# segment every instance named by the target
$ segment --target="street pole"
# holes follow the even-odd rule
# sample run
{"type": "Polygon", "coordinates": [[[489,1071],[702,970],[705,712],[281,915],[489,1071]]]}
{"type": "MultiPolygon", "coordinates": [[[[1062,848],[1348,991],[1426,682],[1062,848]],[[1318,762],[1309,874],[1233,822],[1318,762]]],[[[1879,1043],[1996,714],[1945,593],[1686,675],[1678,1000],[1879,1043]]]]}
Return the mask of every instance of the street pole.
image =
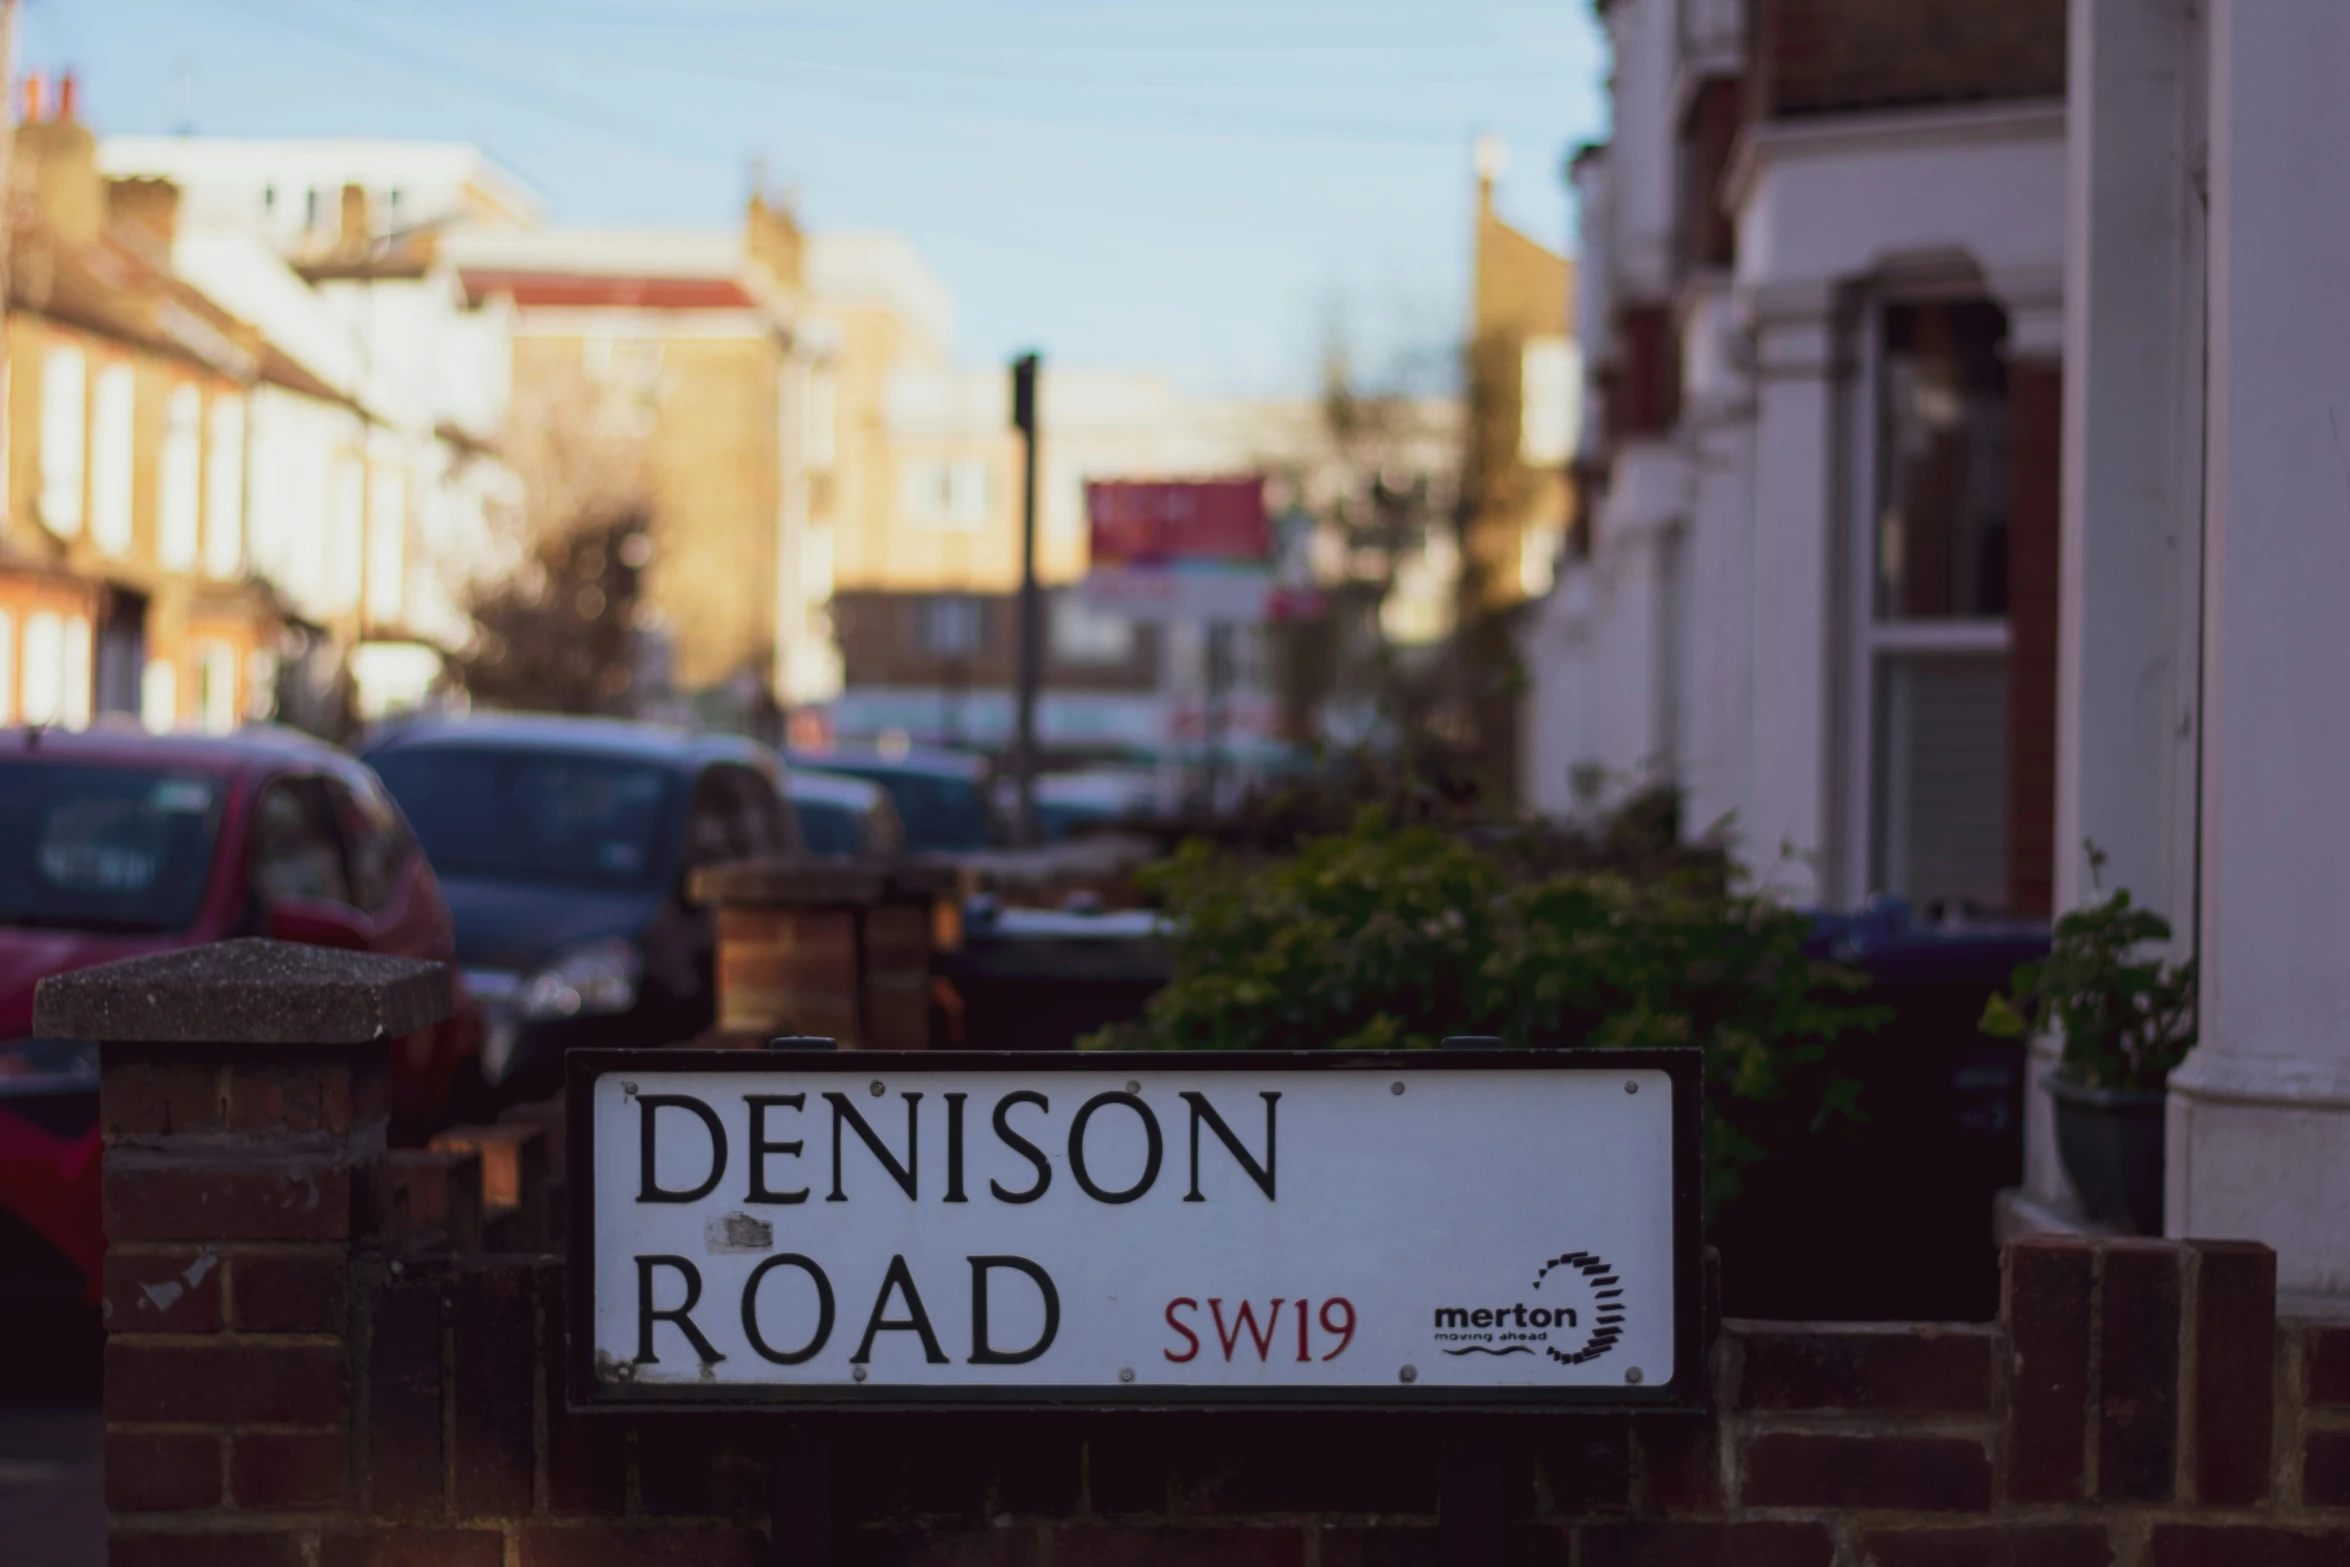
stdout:
{"type": "Polygon", "coordinates": [[[21,0],[0,0],[0,531],[12,523],[11,447],[9,437],[11,394],[11,366],[8,338],[9,281],[13,246],[13,171],[16,112],[15,74],[18,21],[21,0]]]}
{"type": "Polygon", "coordinates": [[[1013,424],[1023,437],[1023,495],[1016,723],[1014,763],[1017,792],[1017,832],[1020,845],[1034,845],[1038,840],[1035,807],[1037,760],[1035,712],[1041,673],[1041,602],[1036,570],[1038,409],[1037,398],[1038,355],[1031,351],[1013,361],[1013,424]]]}
{"type": "Polygon", "coordinates": [[[1206,623],[1206,708],[1204,731],[1205,813],[1211,820],[1219,814],[1226,732],[1226,695],[1230,680],[1230,625],[1224,621],[1211,620],[1206,623]]]}

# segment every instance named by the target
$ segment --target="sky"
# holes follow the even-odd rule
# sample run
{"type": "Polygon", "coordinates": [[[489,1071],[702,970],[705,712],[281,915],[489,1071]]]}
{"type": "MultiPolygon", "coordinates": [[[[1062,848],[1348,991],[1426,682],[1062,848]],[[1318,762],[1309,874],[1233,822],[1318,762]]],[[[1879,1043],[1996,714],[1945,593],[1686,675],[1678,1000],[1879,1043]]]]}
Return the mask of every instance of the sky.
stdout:
{"type": "Polygon", "coordinates": [[[1466,316],[1476,136],[1499,135],[1509,152],[1497,199],[1506,217],[1554,248],[1573,248],[1563,157],[1605,131],[1604,49],[1586,0],[434,0],[24,0],[23,67],[80,73],[85,119],[104,133],[412,137],[476,142],[545,198],[551,222],[600,227],[732,225],[760,166],[813,230],[889,228],[908,236],[958,300],[957,354],[980,363],[1033,347],[1054,360],[1166,370],[1197,391],[1260,394],[1309,390],[1333,341],[1370,380],[1441,381],[1466,316]]]}

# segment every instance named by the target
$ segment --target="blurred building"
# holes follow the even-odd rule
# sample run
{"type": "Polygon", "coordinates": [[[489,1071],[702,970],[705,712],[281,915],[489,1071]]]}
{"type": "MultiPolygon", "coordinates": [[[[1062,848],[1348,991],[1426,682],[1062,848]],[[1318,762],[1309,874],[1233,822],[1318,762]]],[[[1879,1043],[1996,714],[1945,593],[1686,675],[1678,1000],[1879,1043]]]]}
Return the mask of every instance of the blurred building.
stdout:
{"type": "MultiPolygon", "coordinates": [[[[0,713],[14,720],[82,724],[116,714],[154,728],[230,729],[250,719],[282,717],[334,734],[373,701],[419,696],[438,671],[438,651],[464,632],[441,571],[505,488],[474,433],[402,402],[398,377],[371,353],[368,323],[277,252],[230,225],[194,226],[186,176],[202,188],[201,143],[174,144],[177,162],[103,149],[77,117],[70,78],[51,103],[38,79],[28,84],[17,144],[7,323],[11,378],[7,526],[0,534],[0,713]],[[472,515],[450,517],[450,496],[470,496],[472,515]]],[[[445,366],[450,345],[423,331],[410,357],[445,366]]],[[[376,248],[345,229],[336,252],[352,259],[376,248]]]]}
{"type": "MultiPolygon", "coordinates": [[[[810,237],[807,276],[811,334],[823,342],[808,453],[815,497],[811,535],[831,592],[830,621],[841,656],[839,693],[822,715],[838,738],[868,739],[895,732],[925,742],[1001,750],[1014,727],[1023,486],[1021,441],[1012,429],[1008,367],[956,365],[951,358],[952,296],[898,236],[845,232],[810,237]]],[[[1215,400],[1182,393],[1164,375],[1047,361],[1041,372],[1037,559],[1046,612],[1039,737],[1054,759],[1162,761],[1201,749],[1211,724],[1205,628],[1147,624],[1090,606],[1079,586],[1089,563],[1085,489],[1089,481],[1268,474],[1285,505],[1321,500],[1372,477],[1348,466],[1319,403],[1215,400]]],[[[1230,754],[1270,757],[1290,742],[1264,625],[1240,627],[1214,704],[1230,754]]],[[[1418,404],[1377,445],[1388,478],[1451,486],[1459,422],[1450,402],[1418,404]]],[[[1412,576],[1397,596],[1405,630],[1441,616],[1451,578],[1442,573],[1432,606],[1429,585],[1412,576]]],[[[1343,549],[1310,550],[1329,574],[1348,570],[1343,549]]]]}
{"type": "Polygon", "coordinates": [[[463,602],[471,587],[511,567],[523,494],[518,477],[498,452],[511,392],[510,309],[469,299],[445,247],[456,230],[521,226],[536,221],[536,199],[473,148],[432,143],[112,137],[99,149],[99,164],[113,176],[167,186],[178,193],[157,233],[177,272],[269,338],[249,423],[249,568],[274,590],[288,618],[282,717],[331,733],[345,717],[369,719],[425,701],[472,630],[463,602]]]}
{"type": "Polygon", "coordinates": [[[1572,315],[1574,263],[1505,222],[1494,206],[1494,188],[1503,170],[1505,147],[1490,137],[1477,146],[1477,203],[1468,363],[1469,404],[1464,496],[1468,509],[1466,586],[1479,607],[1509,606],[1548,591],[1566,535],[1569,507],[1569,467],[1579,420],[1582,369],[1572,315]]]}
{"type": "Polygon", "coordinates": [[[2058,469],[2066,211],[2066,0],[1890,8],[1864,0],[1611,0],[1600,9],[1614,49],[1612,139],[1574,161],[1585,249],[1576,303],[1587,355],[1579,517],[1564,571],[1521,640],[1530,679],[1525,789],[1542,808],[1570,809],[1577,779],[1670,779],[1685,791],[1691,831],[1726,825],[1790,896],[1843,908],[1884,892],[1920,903],[2040,915],[2049,911],[2054,849],[2058,469]]]}
{"type": "Polygon", "coordinates": [[[638,506],[650,520],[645,670],[664,672],[669,691],[642,693],[648,705],[722,726],[778,734],[785,710],[831,695],[832,675],[821,608],[826,592],[823,542],[811,533],[810,442],[832,440],[822,407],[823,348],[804,328],[802,234],[785,206],[755,194],[738,230],[621,232],[471,229],[448,242],[473,307],[512,314],[514,414],[508,433],[551,525],[638,506]]]}

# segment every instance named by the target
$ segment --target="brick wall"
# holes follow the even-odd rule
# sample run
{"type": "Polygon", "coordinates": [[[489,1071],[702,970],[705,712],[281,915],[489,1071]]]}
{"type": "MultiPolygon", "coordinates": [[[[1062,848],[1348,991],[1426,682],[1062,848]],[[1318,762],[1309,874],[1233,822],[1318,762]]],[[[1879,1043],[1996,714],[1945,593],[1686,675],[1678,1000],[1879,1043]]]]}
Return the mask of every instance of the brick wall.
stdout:
{"type": "Polygon", "coordinates": [[[1998,100],[2062,97],[2066,89],[2066,0],[1749,0],[1756,62],[1748,81],[1750,111],[1756,118],[1785,118],[1816,114],[1998,100]]]}
{"type": "MultiPolygon", "coordinates": [[[[2350,1326],[2277,1320],[2273,1254],[2245,1243],[2042,1239],[2008,1249],[2000,1320],[1984,1325],[1724,1323],[1711,1346],[1712,1413],[1699,1415],[839,1414],[828,1417],[836,1559],[869,1565],[1394,1567],[1443,1559],[1445,1495],[1497,1496],[1511,1563],[1639,1567],[2309,1567],[2350,1562],[2350,1326]]],[[[110,1559],[120,1567],[723,1564],[765,1560],[777,1451],[818,1427],[755,1416],[572,1415],[561,1396],[564,1261],[554,1255],[481,1252],[471,1241],[529,1247],[560,1223],[561,1193],[544,1175],[561,1122],[535,1112],[407,1156],[383,1150],[385,1038],[338,1050],[108,1042],[92,1011],[42,1015],[103,1041],[110,1559]]],[[[168,1032],[192,1010],[156,983],[118,986],[168,1032]]]]}
{"type": "MultiPolygon", "coordinates": [[[[2250,1245],[2031,1241],[2009,1251],[2005,1320],[1989,1326],[1726,1323],[1714,1349],[1715,1416],[1511,1415],[1492,1419],[1513,1562],[1573,1565],[1758,1563],[1766,1567],[2068,1567],[2350,1562],[2350,1328],[2275,1321],[2273,1257],[2250,1245]]],[[[756,1417],[571,1415],[560,1393],[564,1263],[554,1256],[362,1256],[339,1278],[249,1247],[110,1353],[111,1524],[116,1563],[749,1563],[762,1560],[777,1422],[756,1417]]],[[[957,1414],[835,1416],[829,1422],[840,1560],[878,1564],[1156,1563],[1391,1564],[1438,1561],[1445,1422],[1433,1416],[957,1414]]]]}

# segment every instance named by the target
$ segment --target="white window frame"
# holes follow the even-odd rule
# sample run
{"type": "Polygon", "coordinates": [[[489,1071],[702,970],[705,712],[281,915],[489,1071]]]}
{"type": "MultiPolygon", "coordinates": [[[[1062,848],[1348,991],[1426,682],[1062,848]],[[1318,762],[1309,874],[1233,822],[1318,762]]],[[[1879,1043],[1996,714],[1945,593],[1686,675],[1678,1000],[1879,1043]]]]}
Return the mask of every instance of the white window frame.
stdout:
{"type": "Polygon", "coordinates": [[[93,380],[90,438],[89,531],[101,552],[118,556],[130,553],[134,539],[133,496],[137,398],[135,368],[128,361],[117,360],[101,364],[93,380]]]}
{"type": "Polygon", "coordinates": [[[171,733],[179,727],[180,710],[177,666],[168,659],[154,658],[147,661],[141,672],[139,717],[142,726],[152,733],[171,733]]]}
{"type": "Polygon", "coordinates": [[[66,619],[54,610],[39,609],[27,614],[23,633],[22,694],[19,710],[25,725],[50,725],[62,721],[66,711],[66,619]]]}
{"type": "Polygon", "coordinates": [[[165,571],[194,574],[202,557],[202,500],[203,397],[194,383],[173,384],[165,398],[163,437],[157,465],[157,561],[165,571]]]}
{"type": "Polygon", "coordinates": [[[88,356],[78,344],[58,343],[49,347],[43,363],[42,402],[39,457],[41,466],[40,519],[50,532],[64,539],[80,535],[84,522],[89,406],[88,356]]]}
{"type": "Polygon", "coordinates": [[[62,707],[61,720],[68,728],[87,729],[93,715],[94,679],[94,636],[92,622],[86,615],[75,614],[66,617],[64,624],[62,707]]]}
{"type": "Polygon", "coordinates": [[[244,533],[246,409],[243,397],[219,394],[212,401],[206,420],[207,451],[205,464],[203,561],[206,574],[218,579],[232,578],[243,569],[245,549],[244,533]]]}
{"type": "Polygon", "coordinates": [[[1877,712],[1881,664],[1888,655],[2009,656],[2012,651],[2012,617],[1881,622],[1876,611],[1878,460],[1880,445],[1879,379],[1882,373],[1885,314],[1890,307],[1947,300],[1996,299],[1978,279],[1953,278],[1945,282],[1921,282],[1870,293],[1850,328],[1859,338],[1847,360],[1854,370],[1841,395],[1848,467],[1844,477],[1844,525],[1839,529],[1842,614],[1838,615],[1842,746],[1837,853],[1829,885],[1838,907],[1857,908],[1881,889],[1875,886],[1877,712]]]}

